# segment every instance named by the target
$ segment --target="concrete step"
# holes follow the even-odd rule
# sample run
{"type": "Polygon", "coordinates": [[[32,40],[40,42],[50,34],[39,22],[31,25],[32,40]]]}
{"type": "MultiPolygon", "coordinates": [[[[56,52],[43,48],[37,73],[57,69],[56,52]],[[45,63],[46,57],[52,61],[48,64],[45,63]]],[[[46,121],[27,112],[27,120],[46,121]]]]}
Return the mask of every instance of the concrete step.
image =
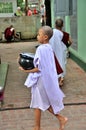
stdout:
{"type": "Polygon", "coordinates": [[[5,86],[6,80],[8,69],[8,64],[6,63],[1,63],[0,66],[0,102],[2,102],[3,104],[4,94],[5,86]]]}

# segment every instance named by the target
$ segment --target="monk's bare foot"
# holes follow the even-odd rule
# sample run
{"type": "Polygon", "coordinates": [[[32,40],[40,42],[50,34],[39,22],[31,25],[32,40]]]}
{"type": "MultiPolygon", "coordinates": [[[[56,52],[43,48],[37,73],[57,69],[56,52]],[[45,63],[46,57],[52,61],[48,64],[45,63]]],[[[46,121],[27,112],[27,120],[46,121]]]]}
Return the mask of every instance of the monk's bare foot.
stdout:
{"type": "Polygon", "coordinates": [[[59,86],[62,87],[64,83],[64,80],[61,76],[59,79],[59,86]]]}
{"type": "Polygon", "coordinates": [[[67,123],[68,119],[69,118],[63,117],[64,118],[60,120],[60,126],[59,130],[64,130],[65,124],[67,123]]]}

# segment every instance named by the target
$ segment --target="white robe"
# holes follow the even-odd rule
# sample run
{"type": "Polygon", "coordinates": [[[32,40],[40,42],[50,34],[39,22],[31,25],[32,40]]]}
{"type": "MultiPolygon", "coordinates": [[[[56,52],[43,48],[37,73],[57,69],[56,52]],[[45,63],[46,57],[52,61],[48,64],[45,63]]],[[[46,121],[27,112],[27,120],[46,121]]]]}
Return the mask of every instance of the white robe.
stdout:
{"type": "Polygon", "coordinates": [[[41,72],[30,73],[27,78],[25,84],[25,86],[30,87],[31,87],[32,96],[31,101],[30,107],[33,108],[38,108],[44,111],[48,109],[51,106],[53,110],[54,113],[56,114],[60,112],[64,107],[63,101],[63,97],[65,97],[64,93],[62,91],[59,87],[58,81],[57,78],[57,74],[56,70],[54,57],[53,52],[53,51],[50,44],[42,44],[37,48],[36,53],[34,59],[34,65],[36,68],[37,66],[40,71],[41,72]]]}
{"type": "Polygon", "coordinates": [[[54,51],[57,58],[64,72],[61,74],[59,74],[63,76],[61,77],[64,77],[66,72],[66,69],[65,66],[66,68],[65,63],[66,65],[65,61],[65,57],[64,52],[66,52],[66,48],[67,49],[63,42],[62,43],[63,34],[60,30],[56,29],[53,29],[53,35],[49,42],[52,47],[53,51],[54,51]]]}

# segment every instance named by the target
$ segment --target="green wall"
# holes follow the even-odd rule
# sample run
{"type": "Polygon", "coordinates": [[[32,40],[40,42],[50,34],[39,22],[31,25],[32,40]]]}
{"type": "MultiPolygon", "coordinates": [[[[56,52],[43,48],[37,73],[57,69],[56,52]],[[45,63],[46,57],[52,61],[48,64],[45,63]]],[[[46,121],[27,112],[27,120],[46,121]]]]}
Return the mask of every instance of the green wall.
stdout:
{"type": "Polygon", "coordinates": [[[55,14],[54,10],[55,11],[54,7],[55,9],[54,4],[54,0],[51,0],[51,24],[54,29],[55,25],[55,19],[54,12],[55,14]]]}
{"type": "Polygon", "coordinates": [[[84,60],[85,63],[86,61],[86,0],[77,0],[77,6],[78,6],[77,11],[77,15],[78,21],[77,19],[78,24],[77,22],[78,28],[78,53],[82,60],[84,60]]]}
{"type": "Polygon", "coordinates": [[[70,47],[70,51],[71,53],[70,57],[79,65],[80,65],[81,68],[86,71],[86,19],[85,15],[86,11],[86,0],[77,0],[77,34],[78,38],[77,39],[78,44],[78,48],[79,49],[75,50],[74,49],[70,47]]]}

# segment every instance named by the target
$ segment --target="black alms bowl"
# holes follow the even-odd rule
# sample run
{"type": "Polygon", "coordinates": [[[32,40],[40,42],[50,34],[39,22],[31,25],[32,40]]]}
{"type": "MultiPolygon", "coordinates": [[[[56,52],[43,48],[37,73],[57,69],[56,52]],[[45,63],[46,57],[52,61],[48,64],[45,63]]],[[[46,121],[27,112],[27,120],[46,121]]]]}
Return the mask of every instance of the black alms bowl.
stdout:
{"type": "Polygon", "coordinates": [[[19,54],[19,58],[18,62],[21,67],[26,70],[29,70],[34,68],[33,59],[34,61],[34,54],[32,53],[21,53],[19,54]]]}

